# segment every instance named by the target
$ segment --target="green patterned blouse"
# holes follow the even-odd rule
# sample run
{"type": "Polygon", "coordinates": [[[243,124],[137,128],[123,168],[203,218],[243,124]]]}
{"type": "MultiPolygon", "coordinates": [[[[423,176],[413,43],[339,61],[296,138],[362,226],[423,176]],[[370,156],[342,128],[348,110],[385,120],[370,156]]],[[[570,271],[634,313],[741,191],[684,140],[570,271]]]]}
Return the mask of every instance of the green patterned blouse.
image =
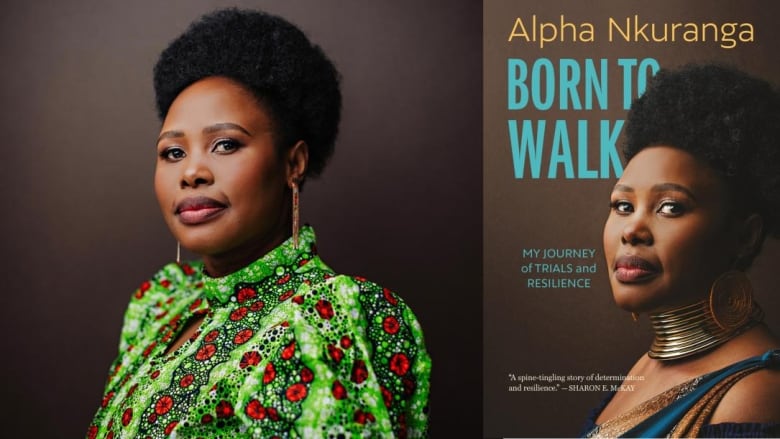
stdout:
{"type": "Polygon", "coordinates": [[[168,264],[135,292],[126,312],[118,356],[111,367],[102,403],[86,435],[90,438],[235,438],[300,437],[304,438],[377,437],[425,437],[431,361],[424,347],[422,331],[413,313],[394,293],[360,277],[337,275],[317,257],[313,230],[307,226],[301,230],[299,249],[293,249],[291,239],[242,270],[221,278],[211,278],[203,274],[201,265],[168,264]],[[178,349],[166,354],[166,349],[192,317],[206,316],[197,332],[178,349]]]}

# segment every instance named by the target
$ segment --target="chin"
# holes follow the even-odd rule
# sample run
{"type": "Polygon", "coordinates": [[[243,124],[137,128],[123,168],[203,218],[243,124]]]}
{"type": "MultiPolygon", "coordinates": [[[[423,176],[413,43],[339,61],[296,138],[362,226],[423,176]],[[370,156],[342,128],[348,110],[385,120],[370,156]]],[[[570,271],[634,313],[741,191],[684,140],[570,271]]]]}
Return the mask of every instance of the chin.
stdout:
{"type": "Polygon", "coordinates": [[[224,253],[227,246],[222,243],[218,236],[205,230],[196,232],[191,230],[184,233],[176,233],[174,234],[182,247],[195,254],[201,256],[214,255],[224,253]]]}
{"type": "Polygon", "coordinates": [[[659,306],[659,297],[648,289],[645,285],[632,285],[620,284],[615,281],[616,284],[612,284],[613,298],[617,306],[625,311],[637,313],[644,313],[651,312],[659,306]]]}

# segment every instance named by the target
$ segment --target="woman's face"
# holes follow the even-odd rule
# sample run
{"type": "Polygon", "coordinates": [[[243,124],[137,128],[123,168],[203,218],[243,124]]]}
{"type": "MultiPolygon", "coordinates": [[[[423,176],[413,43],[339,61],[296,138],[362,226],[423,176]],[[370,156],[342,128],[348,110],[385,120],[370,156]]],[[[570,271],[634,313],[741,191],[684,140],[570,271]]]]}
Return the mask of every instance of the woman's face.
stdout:
{"type": "Polygon", "coordinates": [[[191,85],[181,92],[173,102],[163,123],[157,145],[158,155],[155,176],[155,191],[166,223],[183,246],[205,257],[219,257],[233,253],[255,253],[261,248],[260,255],[276,246],[289,235],[288,162],[281,158],[275,147],[271,117],[245,88],[232,80],[220,77],[209,77],[191,85]]]}
{"type": "Polygon", "coordinates": [[[708,295],[713,281],[721,274],[729,270],[737,250],[737,234],[728,218],[726,190],[723,182],[708,165],[700,162],[687,152],[668,146],[656,146],[643,149],[629,162],[611,195],[611,210],[604,229],[604,246],[610,282],[615,300],[620,307],[633,312],[651,312],[692,303],[708,295]]]}

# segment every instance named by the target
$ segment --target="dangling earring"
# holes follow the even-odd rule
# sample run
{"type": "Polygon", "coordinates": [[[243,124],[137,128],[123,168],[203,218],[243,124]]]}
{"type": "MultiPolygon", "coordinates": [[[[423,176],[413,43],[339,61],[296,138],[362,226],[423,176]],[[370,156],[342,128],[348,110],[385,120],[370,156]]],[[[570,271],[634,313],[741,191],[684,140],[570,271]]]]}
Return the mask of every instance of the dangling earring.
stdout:
{"type": "Polygon", "coordinates": [[[176,258],[176,263],[180,265],[181,263],[181,248],[180,243],[181,242],[177,241],[176,258]]]}
{"type": "Polygon", "coordinates": [[[292,229],[293,245],[296,250],[298,248],[299,234],[299,188],[297,182],[294,180],[290,182],[292,190],[292,229]]]}
{"type": "Polygon", "coordinates": [[[635,312],[631,312],[631,314],[632,318],[635,323],[638,323],[639,318],[639,314],[635,312]]]}

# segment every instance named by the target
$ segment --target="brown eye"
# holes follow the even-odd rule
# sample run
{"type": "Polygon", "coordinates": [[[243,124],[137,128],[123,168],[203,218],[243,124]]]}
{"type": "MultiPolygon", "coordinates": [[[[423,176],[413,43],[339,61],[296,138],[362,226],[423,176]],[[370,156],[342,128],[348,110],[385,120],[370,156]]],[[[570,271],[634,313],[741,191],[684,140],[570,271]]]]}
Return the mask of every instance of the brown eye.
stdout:
{"type": "Polygon", "coordinates": [[[219,154],[229,154],[234,152],[239,149],[243,145],[238,142],[234,140],[230,139],[221,139],[214,144],[212,151],[219,154]]]}
{"type": "Polygon", "coordinates": [[[657,212],[663,215],[668,216],[679,216],[685,212],[684,206],[677,202],[670,202],[668,201],[661,204],[658,209],[657,212]]]}
{"type": "Polygon", "coordinates": [[[185,157],[185,152],[181,148],[177,147],[169,147],[160,152],[160,157],[165,160],[170,161],[178,161],[185,157]]]}
{"type": "Polygon", "coordinates": [[[619,200],[611,203],[610,208],[618,214],[624,215],[630,213],[634,211],[632,204],[627,201],[623,200],[619,200]]]}

